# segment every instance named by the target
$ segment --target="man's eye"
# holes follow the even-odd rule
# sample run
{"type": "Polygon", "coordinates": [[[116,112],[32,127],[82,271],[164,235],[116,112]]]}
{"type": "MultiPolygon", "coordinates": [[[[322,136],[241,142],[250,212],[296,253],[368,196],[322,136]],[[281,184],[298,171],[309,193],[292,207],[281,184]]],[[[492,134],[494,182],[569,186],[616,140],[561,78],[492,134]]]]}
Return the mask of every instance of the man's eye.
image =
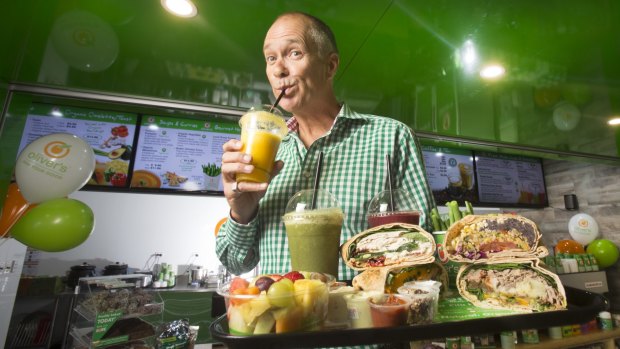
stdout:
{"type": "Polygon", "coordinates": [[[298,57],[302,55],[302,52],[300,51],[291,51],[290,55],[293,57],[298,57]]]}
{"type": "Polygon", "coordinates": [[[274,62],[276,60],[275,56],[267,56],[266,59],[267,62],[274,62]]]}

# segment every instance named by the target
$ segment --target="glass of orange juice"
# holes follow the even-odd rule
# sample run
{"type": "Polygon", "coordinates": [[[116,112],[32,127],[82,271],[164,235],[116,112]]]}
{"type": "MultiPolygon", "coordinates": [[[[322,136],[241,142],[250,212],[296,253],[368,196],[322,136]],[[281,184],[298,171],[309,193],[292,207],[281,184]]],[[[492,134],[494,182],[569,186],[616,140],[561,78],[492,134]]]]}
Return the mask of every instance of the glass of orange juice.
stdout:
{"type": "Polygon", "coordinates": [[[236,177],[237,182],[253,182],[257,183],[268,182],[270,178],[277,151],[282,140],[288,132],[287,126],[281,112],[276,109],[271,110],[271,105],[263,105],[253,107],[240,119],[242,147],[241,152],[251,155],[254,169],[251,173],[239,173],[236,177]]]}

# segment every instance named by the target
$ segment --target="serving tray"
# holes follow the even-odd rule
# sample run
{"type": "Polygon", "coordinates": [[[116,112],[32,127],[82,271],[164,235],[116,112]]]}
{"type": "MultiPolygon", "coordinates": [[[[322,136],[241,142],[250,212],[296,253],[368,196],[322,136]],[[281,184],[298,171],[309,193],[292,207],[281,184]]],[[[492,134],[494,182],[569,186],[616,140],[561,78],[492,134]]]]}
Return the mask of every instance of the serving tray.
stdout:
{"type": "Polygon", "coordinates": [[[570,287],[565,287],[568,304],[567,310],[552,311],[499,316],[459,321],[436,323],[426,325],[404,326],[381,328],[345,329],[247,336],[231,335],[228,330],[228,323],[225,314],[219,317],[211,324],[210,329],[214,341],[224,343],[229,349],[266,347],[273,348],[302,348],[389,343],[395,343],[458,336],[466,336],[493,333],[498,333],[504,330],[516,330],[557,326],[584,323],[594,319],[598,313],[609,308],[608,300],[602,295],[570,287]]]}

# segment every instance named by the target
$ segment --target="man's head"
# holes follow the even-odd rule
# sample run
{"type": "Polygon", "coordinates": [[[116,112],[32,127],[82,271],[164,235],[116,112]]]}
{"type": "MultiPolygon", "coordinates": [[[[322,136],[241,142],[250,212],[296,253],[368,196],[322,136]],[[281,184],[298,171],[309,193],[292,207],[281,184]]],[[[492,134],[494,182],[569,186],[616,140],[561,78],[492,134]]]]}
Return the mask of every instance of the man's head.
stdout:
{"type": "Polygon", "coordinates": [[[291,12],[279,16],[271,26],[265,38],[263,50],[266,61],[266,73],[275,95],[279,94],[282,89],[286,89],[285,98],[279,103],[283,108],[295,114],[309,109],[306,108],[318,107],[323,102],[333,100],[333,78],[336,72],[339,62],[338,52],[333,32],[327,25],[317,18],[300,12],[291,12]]]}

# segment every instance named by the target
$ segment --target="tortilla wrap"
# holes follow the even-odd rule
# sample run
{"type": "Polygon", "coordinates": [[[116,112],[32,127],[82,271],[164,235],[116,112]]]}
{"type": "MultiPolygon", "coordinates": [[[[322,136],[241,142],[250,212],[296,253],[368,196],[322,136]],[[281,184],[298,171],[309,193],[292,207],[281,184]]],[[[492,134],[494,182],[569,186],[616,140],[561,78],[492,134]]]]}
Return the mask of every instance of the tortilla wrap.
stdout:
{"type": "Polygon", "coordinates": [[[406,282],[432,280],[442,282],[442,291],[448,288],[448,275],[446,269],[439,263],[433,262],[431,263],[399,266],[368,269],[354,277],[351,284],[357,289],[367,291],[376,291],[388,293],[397,293],[397,289],[406,282]]]}
{"type": "Polygon", "coordinates": [[[347,266],[355,270],[365,270],[369,268],[378,268],[397,265],[410,264],[421,264],[433,262],[436,245],[433,236],[418,225],[414,225],[402,223],[394,223],[379,226],[369,229],[354,236],[341,246],[341,255],[347,266]]]}
{"type": "Polygon", "coordinates": [[[515,257],[520,258],[541,258],[547,255],[548,251],[545,247],[540,245],[541,234],[534,222],[522,216],[511,214],[490,214],[488,215],[469,215],[454,223],[448,230],[446,234],[444,246],[447,258],[455,262],[466,262],[470,263],[485,262],[490,260],[515,257]]]}
{"type": "Polygon", "coordinates": [[[533,261],[516,260],[513,262],[463,265],[460,269],[456,280],[459,293],[465,299],[477,307],[532,312],[566,309],[567,303],[565,291],[558,276],[540,267],[533,261]]]}

